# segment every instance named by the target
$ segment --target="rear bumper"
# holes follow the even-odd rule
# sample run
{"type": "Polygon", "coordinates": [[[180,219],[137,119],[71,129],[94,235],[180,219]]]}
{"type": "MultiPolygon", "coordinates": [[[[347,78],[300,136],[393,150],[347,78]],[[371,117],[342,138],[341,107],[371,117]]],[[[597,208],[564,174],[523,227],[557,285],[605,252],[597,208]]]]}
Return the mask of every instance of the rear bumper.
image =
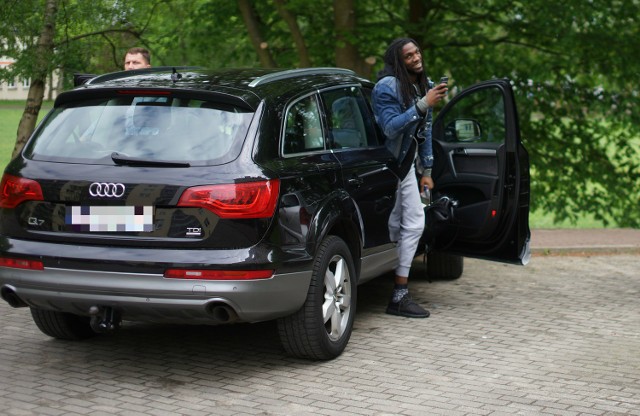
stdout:
{"type": "Polygon", "coordinates": [[[245,281],[214,281],[169,279],[157,274],[125,273],[47,268],[41,271],[25,270],[0,267],[0,290],[4,300],[15,306],[17,300],[32,307],[89,316],[89,310],[92,306],[111,307],[118,311],[124,320],[135,320],[200,324],[214,324],[221,323],[216,317],[216,307],[225,306],[233,310],[232,320],[242,322],[257,322],[285,316],[297,311],[305,301],[312,272],[297,272],[275,275],[268,279],[245,281]]]}
{"type": "Polygon", "coordinates": [[[305,301],[311,278],[311,257],[304,251],[289,252],[278,246],[263,244],[247,248],[231,250],[216,250],[181,248],[163,249],[148,247],[129,247],[51,243],[45,241],[14,239],[0,236],[0,255],[42,261],[45,270],[30,270],[0,267],[0,290],[3,299],[13,306],[25,306],[89,316],[89,309],[94,306],[115,308],[125,320],[203,324],[221,323],[215,308],[222,306],[235,322],[257,322],[285,316],[297,311],[305,301]],[[247,280],[193,280],[164,278],[163,273],[167,268],[275,270],[275,274],[269,279],[247,280]]]}

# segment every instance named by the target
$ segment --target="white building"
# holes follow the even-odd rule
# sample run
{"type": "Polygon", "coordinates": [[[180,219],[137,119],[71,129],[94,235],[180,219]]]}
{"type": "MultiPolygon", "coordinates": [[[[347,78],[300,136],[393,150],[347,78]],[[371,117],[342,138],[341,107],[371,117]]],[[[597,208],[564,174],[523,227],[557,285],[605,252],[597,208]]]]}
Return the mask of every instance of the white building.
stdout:
{"type": "MultiPolygon", "coordinates": [[[[5,81],[0,81],[0,100],[27,100],[28,92],[30,85],[30,79],[15,79],[9,82],[5,81]]],[[[44,99],[55,98],[58,93],[54,87],[52,91],[52,85],[57,85],[58,81],[57,73],[54,73],[53,78],[53,82],[47,82],[45,88],[44,99]],[[50,90],[52,93],[50,96],[50,90]]],[[[4,68],[13,64],[15,61],[10,58],[4,57],[0,57],[0,68],[4,68]]]]}

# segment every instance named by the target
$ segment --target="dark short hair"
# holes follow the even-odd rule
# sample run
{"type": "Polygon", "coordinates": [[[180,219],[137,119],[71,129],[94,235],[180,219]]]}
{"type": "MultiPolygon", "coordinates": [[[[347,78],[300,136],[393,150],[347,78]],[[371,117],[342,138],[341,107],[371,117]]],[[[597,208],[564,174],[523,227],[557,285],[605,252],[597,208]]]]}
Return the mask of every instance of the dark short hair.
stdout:
{"type": "Polygon", "coordinates": [[[151,64],[151,58],[150,53],[146,48],[138,47],[132,47],[125,53],[125,57],[129,54],[141,54],[145,60],[146,60],[149,65],[151,64]]]}

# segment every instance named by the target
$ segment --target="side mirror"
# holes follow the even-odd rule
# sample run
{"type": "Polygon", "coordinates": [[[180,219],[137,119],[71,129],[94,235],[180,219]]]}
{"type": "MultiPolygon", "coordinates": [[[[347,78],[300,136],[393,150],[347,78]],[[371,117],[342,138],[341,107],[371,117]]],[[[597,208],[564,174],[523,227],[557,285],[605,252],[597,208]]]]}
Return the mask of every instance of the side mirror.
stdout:
{"type": "Polygon", "coordinates": [[[480,141],[482,137],[482,133],[480,124],[478,121],[471,119],[456,119],[447,125],[445,133],[450,142],[469,142],[480,141]]]}

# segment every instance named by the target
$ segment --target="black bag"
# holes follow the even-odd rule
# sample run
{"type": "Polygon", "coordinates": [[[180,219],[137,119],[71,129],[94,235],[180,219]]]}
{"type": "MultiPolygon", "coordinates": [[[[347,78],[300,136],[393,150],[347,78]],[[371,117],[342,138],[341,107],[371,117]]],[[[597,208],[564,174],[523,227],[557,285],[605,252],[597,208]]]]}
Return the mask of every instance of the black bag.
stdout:
{"type": "Polygon", "coordinates": [[[414,162],[417,148],[417,143],[414,137],[412,135],[410,145],[408,151],[405,156],[403,160],[399,162],[398,174],[401,181],[405,178],[414,162]]]}

